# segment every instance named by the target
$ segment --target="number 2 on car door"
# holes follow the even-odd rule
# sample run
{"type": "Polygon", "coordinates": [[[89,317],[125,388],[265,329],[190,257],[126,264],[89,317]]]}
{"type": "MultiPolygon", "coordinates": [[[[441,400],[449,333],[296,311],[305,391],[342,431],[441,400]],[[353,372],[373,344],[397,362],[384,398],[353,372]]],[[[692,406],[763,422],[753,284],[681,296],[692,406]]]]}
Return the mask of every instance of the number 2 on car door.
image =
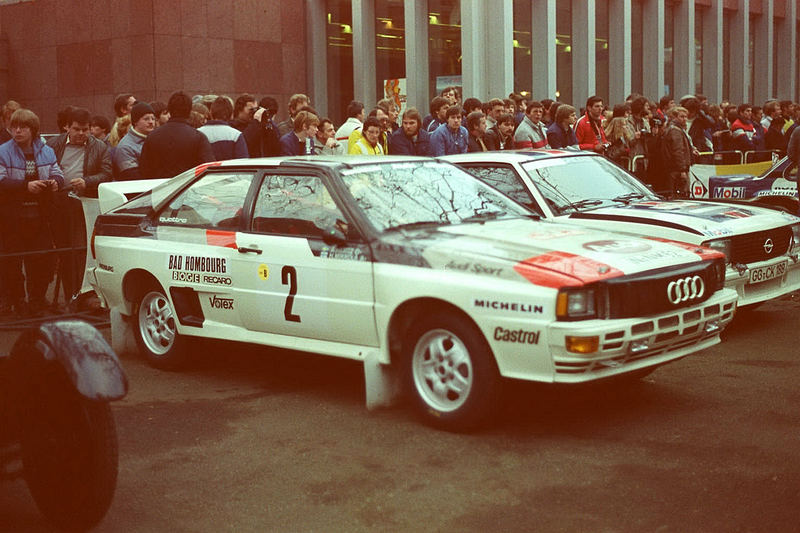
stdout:
{"type": "Polygon", "coordinates": [[[282,285],[289,285],[289,293],[286,300],[284,308],[284,316],[286,321],[301,322],[300,316],[292,313],[292,307],[294,302],[294,298],[297,292],[297,273],[295,267],[286,265],[282,268],[281,275],[282,285]]]}

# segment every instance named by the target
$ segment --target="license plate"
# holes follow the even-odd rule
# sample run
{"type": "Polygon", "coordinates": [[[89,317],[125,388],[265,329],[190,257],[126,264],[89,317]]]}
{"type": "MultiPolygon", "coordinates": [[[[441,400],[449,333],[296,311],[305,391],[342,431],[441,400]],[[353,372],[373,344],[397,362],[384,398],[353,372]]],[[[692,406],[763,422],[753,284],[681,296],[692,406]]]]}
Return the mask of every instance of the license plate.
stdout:
{"type": "Polygon", "coordinates": [[[750,283],[753,284],[768,281],[783,276],[786,272],[788,261],[784,261],[779,263],[761,267],[750,270],[750,283]]]}

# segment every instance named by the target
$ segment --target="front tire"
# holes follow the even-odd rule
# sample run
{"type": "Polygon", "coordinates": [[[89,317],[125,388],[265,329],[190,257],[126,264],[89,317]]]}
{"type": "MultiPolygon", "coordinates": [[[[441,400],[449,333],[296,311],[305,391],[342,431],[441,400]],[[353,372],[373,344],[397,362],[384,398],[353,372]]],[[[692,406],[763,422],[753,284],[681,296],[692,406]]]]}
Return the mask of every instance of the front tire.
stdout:
{"type": "Polygon", "coordinates": [[[152,288],[145,291],[139,299],[136,306],[134,330],[136,341],[140,351],[149,364],[154,367],[166,370],[174,370],[183,366],[186,361],[185,340],[177,331],[177,318],[169,300],[161,289],[152,288]]]}
{"type": "Polygon", "coordinates": [[[461,318],[441,313],[419,320],[412,326],[405,356],[406,386],[410,392],[415,409],[425,422],[435,427],[450,431],[469,431],[481,426],[496,409],[499,396],[500,378],[493,355],[485,339],[475,327],[461,318]]]}

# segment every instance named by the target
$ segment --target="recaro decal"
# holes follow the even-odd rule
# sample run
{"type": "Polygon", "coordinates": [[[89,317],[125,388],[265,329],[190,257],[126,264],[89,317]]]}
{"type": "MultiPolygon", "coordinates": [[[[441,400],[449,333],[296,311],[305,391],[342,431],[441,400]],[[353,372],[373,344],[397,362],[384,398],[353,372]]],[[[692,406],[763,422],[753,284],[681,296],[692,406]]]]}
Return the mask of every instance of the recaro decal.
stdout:
{"type": "Polygon", "coordinates": [[[554,251],[526,259],[516,264],[514,270],[533,284],[556,289],[571,286],[577,286],[605,279],[617,277],[624,275],[622,271],[604,263],[585,257],[565,252],[554,251]]]}

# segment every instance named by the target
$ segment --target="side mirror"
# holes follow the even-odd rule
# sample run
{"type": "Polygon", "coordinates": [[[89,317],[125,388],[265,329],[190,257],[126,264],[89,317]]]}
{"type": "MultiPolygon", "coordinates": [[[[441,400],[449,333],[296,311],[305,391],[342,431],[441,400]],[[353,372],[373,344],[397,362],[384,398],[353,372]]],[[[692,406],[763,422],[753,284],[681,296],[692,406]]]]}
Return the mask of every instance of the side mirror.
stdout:
{"type": "Polygon", "coordinates": [[[782,174],[782,178],[789,181],[797,182],[798,177],[797,176],[798,167],[795,163],[790,163],[784,170],[782,174]]]}
{"type": "Polygon", "coordinates": [[[332,245],[344,245],[347,243],[347,239],[344,233],[338,226],[333,226],[326,229],[323,233],[322,237],[325,244],[332,245]]]}

